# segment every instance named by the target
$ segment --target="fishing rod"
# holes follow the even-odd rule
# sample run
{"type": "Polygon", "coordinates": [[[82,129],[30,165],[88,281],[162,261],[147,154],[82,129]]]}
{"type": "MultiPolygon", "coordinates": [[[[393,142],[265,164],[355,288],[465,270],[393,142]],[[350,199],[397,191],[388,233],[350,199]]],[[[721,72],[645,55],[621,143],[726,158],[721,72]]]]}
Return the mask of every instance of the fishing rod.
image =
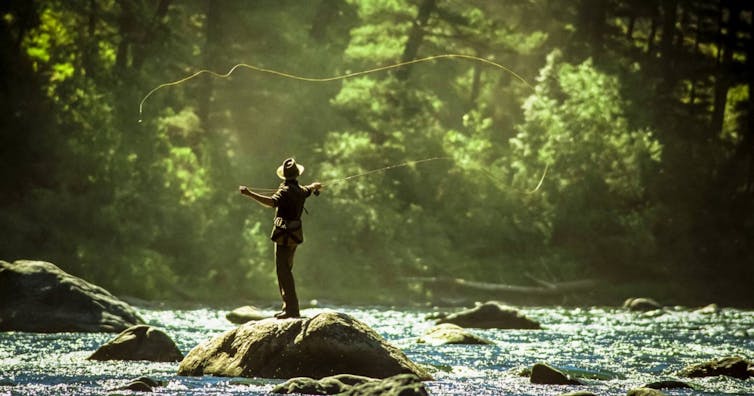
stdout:
{"type": "MultiPolygon", "coordinates": [[[[354,179],[399,168],[410,166],[433,161],[444,160],[453,160],[453,157],[443,156],[441,157],[434,157],[416,160],[407,161],[365,171],[361,173],[355,174],[340,178],[331,179],[321,183],[322,187],[347,182],[354,179]]],[[[531,190],[521,191],[527,194],[532,194],[537,192],[543,184],[549,168],[549,164],[546,164],[542,174],[535,188],[531,190]]],[[[250,190],[259,193],[273,193],[277,191],[277,188],[269,188],[247,187],[250,190]]],[[[488,171],[483,169],[480,169],[483,173],[496,182],[502,183],[488,171]]],[[[319,191],[318,190],[313,193],[319,196],[319,191]]]]}
{"type": "MultiPolygon", "coordinates": [[[[341,178],[331,179],[321,183],[322,187],[345,182],[361,177],[383,172],[394,169],[418,164],[432,161],[443,160],[452,160],[452,157],[432,157],[423,159],[407,161],[401,163],[388,165],[384,167],[372,169],[361,173],[351,175],[341,178]]],[[[265,192],[269,193],[277,191],[277,188],[268,188],[246,187],[250,190],[258,193],[265,192]]],[[[318,191],[314,193],[318,196],[318,191]]]]}

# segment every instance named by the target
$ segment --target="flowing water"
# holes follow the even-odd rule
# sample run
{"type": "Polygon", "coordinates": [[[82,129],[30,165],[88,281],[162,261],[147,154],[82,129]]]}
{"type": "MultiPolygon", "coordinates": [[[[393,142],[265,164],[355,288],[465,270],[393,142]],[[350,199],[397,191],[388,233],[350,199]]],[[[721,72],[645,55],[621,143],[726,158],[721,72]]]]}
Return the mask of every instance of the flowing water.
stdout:
{"type": "MultiPolygon", "coordinates": [[[[553,395],[583,389],[601,395],[625,395],[628,390],[649,382],[671,378],[686,365],[732,355],[754,358],[754,312],[730,309],[707,315],[679,309],[668,310],[661,314],[639,314],[611,308],[522,308],[523,313],[543,324],[543,330],[471,330],[476,334],[494,341],[494,345],[459,345],[433,346],[416,343],[417,338],[434,324],[424,318],[432,311],[416,309],[330,307],[329,309],[346,313],[368,324],[391,343],[402,349],[414,361],[428,369],[436,379],[425,384],[432,395],[553,395]],[[533,385],[519,372],[537,362],[545,362],[561,368],[583,370],[601,379],[586,379],[586,386],[533,385]]],[[[75,333],[43,334],[0,332],[0,395],[102,395],[141,375],[168,382],[166,386],[155,388],[155,393],[162,395],[266,395],[279,380],[260,379],[246,380],[212,377],[180,377],[175,375],[178,363],[122,362],[97,362],[85,360],[90,354],[115,335],[75,333]]],[[[148,324],[164,329],[185,353],[198,344],[234,326],[224,318],[226,311],[207,309],[177,310],[140,308],[140,312],[148,324]]],[[[754,379],[742,380],[726,377],[685,380],[697,389],[664,391],[672,395],[725,394],[754,394],[754,379]]],[[[310,317],[327,308],[302,310],[302,315],[310,317]]],[[[125,395],[131,391],[116,391],[125,395]]]]}

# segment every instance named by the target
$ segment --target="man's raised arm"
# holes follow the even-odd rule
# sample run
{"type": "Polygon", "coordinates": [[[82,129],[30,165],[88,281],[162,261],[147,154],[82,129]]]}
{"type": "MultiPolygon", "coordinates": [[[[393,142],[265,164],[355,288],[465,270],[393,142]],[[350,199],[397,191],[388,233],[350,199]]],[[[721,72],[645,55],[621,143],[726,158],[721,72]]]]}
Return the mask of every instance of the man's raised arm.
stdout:
{"type": "Polygon", "coordinates": [[[249,190],[247,186],[239,186],[239,190],[241,194],[249,197],[253,199],[262,205],[268,207],[275,207],[275,201],[270,197],[259,194],[249,190]]]}

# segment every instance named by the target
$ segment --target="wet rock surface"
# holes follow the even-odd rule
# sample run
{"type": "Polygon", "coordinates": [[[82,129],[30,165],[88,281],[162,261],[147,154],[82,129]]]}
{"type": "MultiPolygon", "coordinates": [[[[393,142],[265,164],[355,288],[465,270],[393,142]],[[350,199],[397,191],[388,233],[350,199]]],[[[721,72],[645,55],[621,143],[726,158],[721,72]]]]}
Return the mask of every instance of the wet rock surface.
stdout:
{"type": "Polygon", "coordinates": [[[136,310],[104,289],[63,271],[52,263],[40,261],[19,260],[12,263],[0,261],[0,331],[15,331],[49,333],[60,332],[120,332],[134,325],[143,323],[136,310]]]}
{"type": "Polygon", "coordinates": [[[110,360],[142,360],[158,362],[171,362],[183,360],[183,355],[178,348],[173,340],[165,333],[161,330],[145,325],[138,325],[125,330],[113,339],[102,346],[87,359],[92,360],[97,360],[101,361],[110,360]]]}
{"type": "Polygon", "coordinates": [[[437,321],[436,324],[451,323],[466,328],[477,328],[488,329],[492,328],[503,329],[541,329],[540,324],[526,317],[517,310],[513,308],[504,306],[493,302],[488,302],[478,306],[445,316],[437,321]]]}
{"type": "Polygon", "coordinates": [[[193,348],[180,364],[178,374],[192,376],[209,375],[239,377],[289,378],[298,377],[321,378],[338,374],[352,374],[378,378],[384,378],[403,373],[415,374],[422,379],[432,378],[427,372],[411,361],[397,348],[389,344],[373,330],[363,323],[343,313],[325,312],[308,319],[304,318],[279,320],[271,319],[248,323],[226,332],[193,348]]]}

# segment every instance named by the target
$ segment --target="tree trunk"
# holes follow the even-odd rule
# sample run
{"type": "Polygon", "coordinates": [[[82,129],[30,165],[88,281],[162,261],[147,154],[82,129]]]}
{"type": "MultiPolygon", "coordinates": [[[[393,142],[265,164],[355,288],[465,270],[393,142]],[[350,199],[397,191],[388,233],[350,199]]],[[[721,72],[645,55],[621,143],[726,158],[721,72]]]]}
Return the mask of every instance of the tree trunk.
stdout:
{"type": "Polygon", "coordinates": [[[158,38],[156,35],[168,11],[171,0],[160,0],[153,16],[152,20],[146,27],[145,31],[141,33],[137,48],[132,50],[133,54],[132,67],[138,71],[141,67],[147,55],[149,46],[155,42],[158,38]]]}
{"type": "Polygon", "coordinates": [[[590,289],[594,288],[600,284],[596,279],[586,279],[574,281],[551,283],[533,279],[540,286],[522,286],[483,282],[471,281],[459,278],[437,277],[411,277],[404,280],[411,282],[419,282],[427,284],[433,284],[453,286],[458,286],[470,289],[493,292],[504,293],[532,295],[558,295],[590,289]]]}
{"type": "Polygon", "coordinates": [[[630,15],[629,18],[627,30],[626,34],[626,38],[629,42],[633,42],[633,34],[635,26],[636,19],[635,15],[630,15]]]}
{"type": "Polygon", "coordinates": [[[607,27],[606,23],[607,15],[607,1],[603,0],[582,0],[580,4],[577,18],[580,29],[581,42],[589,43],[589,55],[598,60],[605,48],[605,38],[607,27]]]}
{"type": "MultiPolygon", "coordinates": [[[[206,14],[205,37],[204,52],[204,68],[214,71],[217,65],[218,49],[216,43],[218,42],[220,34],[220,23],[218,2],[211,0],[206,0],[206,14]]],[[[212,76],[208,75],[204,75],[201,80],[199,92],[198,115],[202,128],[206,131],[210,131],[212,126],[210,117],[213,92],[214,85],[212,76]]]]}
{"type": "Polygon", "coordinates": [[[710,125],[712,136],[717,136],[721,133],[723,126],[728,91],[731,83],[729,75],[731,71],[739,27],[740,15],[740,5],[733,0],[730,4],[726,34],[722,35],[722,26],[720,26],[721,36],[720,50],[722,54],[720,63],[718,65],[715,80],[713,111],[710,125]]]}
{"type": "Polygon", "coordinates": [[[650,55],[653,53],[654,49],[654,43],[657,31],[657,22],[655,18],[653,16],[651,23],[650,32],[647,39],[647,54],[650,55]]]}
{"type": "Polygon", "coordinates": [[[660,67],[663,77],[660,87],[659,94],[663,97],[670,97],[676,85],[677,78],[676,63],[676,52],[674,47],[675,27],[677,20],[677,6],[678,0],[663,0],[661,4],[662,10],[662,30],[659,50],[661,63],[660,67]]]}
{"type": "MultiPolygon", "coordinates": [[[[414,21],[403,53],[401,59],[402,62],[407,62],[416,59],[420,47],[422,42],[427,24],[432,13],[436,8],[436,0],[423,0],[419,8],[417,17],[414,21]]],[[[406,80],[410,73],[410,66],[406,66],[399,69],[395,74],[399,80],[406,80]]]]}
{"type": "Polygon", "coordinates": [[[118,17],[118,31],[120,36],[120,40],[116,54],[115,67],[116,73],[125,73],[129,65],[130,48],[132,43],[133,21],[134,19],[133,15],[132,2],[129,0],[121,0],[119,3],[121,11],[118,17]]]}

